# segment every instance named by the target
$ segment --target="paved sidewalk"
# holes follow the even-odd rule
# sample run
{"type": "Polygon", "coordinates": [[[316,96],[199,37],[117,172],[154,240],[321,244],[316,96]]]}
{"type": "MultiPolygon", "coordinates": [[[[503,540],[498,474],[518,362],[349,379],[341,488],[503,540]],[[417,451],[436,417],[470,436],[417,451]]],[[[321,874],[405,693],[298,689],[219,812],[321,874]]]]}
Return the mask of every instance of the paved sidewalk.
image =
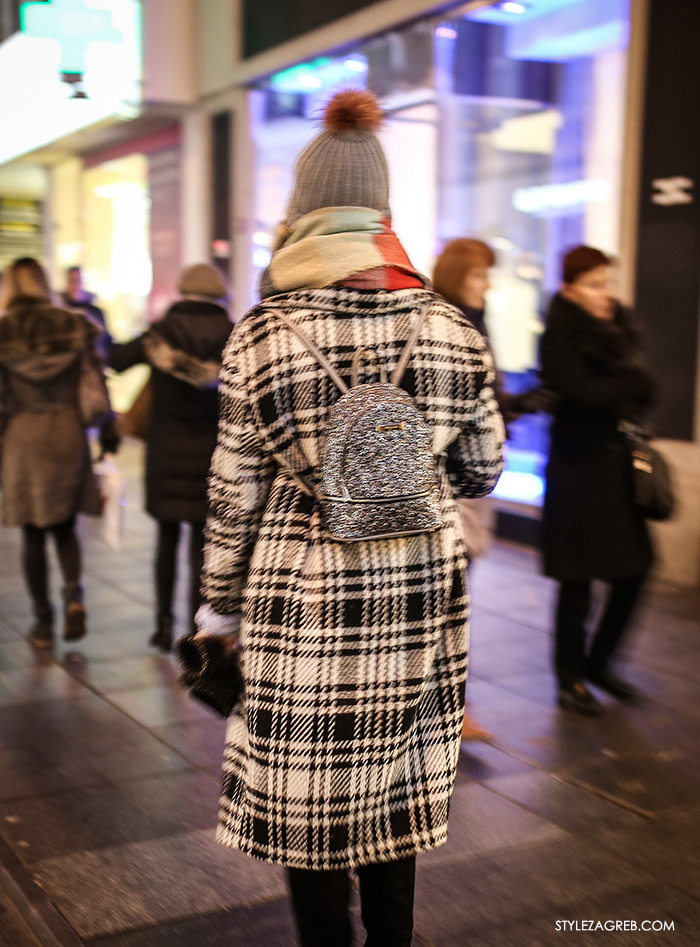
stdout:
{"type": "MultiPolygon", "coordinates": [[[[473,570],[472,672],[468,692],[475,717],[494,734],[491,744],[463,744],[446,846],[419,858],[414,947],[611,947],[615,945],[697,947],[700,933],[700,595],[658,587],[649,592],[631,648],[629,676],[649,697],[638,708],[607,701],[602,719],[580,718],[557,710],[549,667],[549,632],[554,586],[539,575],[536,554],[523,547],[499,543],[473,570]],[[628,922],[628,930],[566,931],[563,922],[628,922]],[[659,933],[629,930],[645,921],[673,922],[675,930],[659,933]]],[[[116,554],[101,541],[98,524],[84,524],[89,636],[71,647],[60,643],[53,654],[35,653],[24,639],[30,618],[18,567],[19,531],[0,530],[0,882],[5,888],[0,903],[0,944],[16,947],[35,940],[47,947],[87,944],[97,947],[292,947],[296,942],[282,871],[216,846],[213,839],[224,725],[178,690],[173,658],[154,653],[146,644],[153,622],[151,579],[152,523],[141,511],[139,479],[131,475],[124,549],[116,554]],[[8,940],[11,921],[22,933],[8,940]]],[[[121,459],[135,472],[139,451],[132,444],[121,459]]]]}
{"type": "Polygon", "coordinates": [[[0,946],[5,947],[36,947],[41,944],[27,923],[23,920],[22,912],[15,904],[5,891],[2,885],[0,885],[0,946]]]}

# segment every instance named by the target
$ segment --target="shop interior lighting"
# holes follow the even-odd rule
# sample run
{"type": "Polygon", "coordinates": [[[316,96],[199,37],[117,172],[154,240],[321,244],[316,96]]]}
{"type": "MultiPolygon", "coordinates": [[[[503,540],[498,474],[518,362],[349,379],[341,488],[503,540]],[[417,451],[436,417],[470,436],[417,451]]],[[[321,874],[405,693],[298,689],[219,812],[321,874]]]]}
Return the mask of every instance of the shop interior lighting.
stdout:
{"type": "Polygon", "coordinates": [[[497,236],[492,238],[490,242],[495,249],[507,252],[513,250],[516,246],[513,241],[505,237],[497,236]]]}
{"type": "Polygon", "coordinates": [[[535,474],[504,469],[493,492],[496,497],[517,502],[529,503],[535,505],[540,505],[544,492],[544,482],[543,478],[535,474]]]}
{"type": "Polygon", "coordinates": [[[269,265],[271,258],[271,254],[269,250],[261,247],[257,247],[253,249],[252,260],[253,266],[257,269],[264,269],[269,265]]]}
{"type": "Polygon", "coordinates": [[[496,497],[506,500],[539,506],[542,502],[545,488],[545,480],[542,474],[542,459],[537,452],[510,447],[506,448],[505,467],[493,492],[496,497]]]}
{"type": "Polygon", "coordinates": [[[321,88],[322,82],[319,77],[311,73],[303,73],[298,76],[298,84],[304,89],[308,89],[312,90],[321,88]]]}
{"type": "Polygon", "coordinates": [[[230,243],[228,240],[218,239],[214,239],[211,243],[211,249],[214,256],[220,258],[226,258],[230,256],[230,243]]]}
{"type": "Polygon", "coordinates": [[[463,16],[467,19],[506,27],[504,52],[508,59],[553,62],[563,62],[625,48],[628,41],[629,17],[629,0],[513,0],[501,0],[501,2],[466,11],[463,16]]]}
{"type": "Polygon", "coordinates": [[[445,26],[440,26],[435,29],[434,34],[437,37],[444,39],[456,39],[458,34],[454,28],[445,26]]]}
{"type": "Polygon", "coordinates": [[[364,79],[368,70],[368,64],[364,56],[356,54],[339,59],[332,59],[328,57],[320,57],[312,61],[294,66],[273,75],[270,80],[270,87],[277,93],[298,94],[322,93],[347,85],[364,85],[364,79]]]}
{"type": "Polygon", "coordinates": [[[525,213],[537,215],[550,215],[558,213],[570,213],[572,208],[579,207],[589,203],[604,203],[610,199],[610,183],[603,179],[587,179],[567,182],[559,182],[516,189],[512,196],[512,206],[517,210],[525,213]]]}
{"type": "Polygon", "coordinates": [[[521,22],[548,16],[569,7],[583,7],[590,3],[608,4],[614,7],[617,0],[570,0],[510,0],[502,0],[500,2],[466,10],[463,15],[466,19],[517,27],[521,22]]]}

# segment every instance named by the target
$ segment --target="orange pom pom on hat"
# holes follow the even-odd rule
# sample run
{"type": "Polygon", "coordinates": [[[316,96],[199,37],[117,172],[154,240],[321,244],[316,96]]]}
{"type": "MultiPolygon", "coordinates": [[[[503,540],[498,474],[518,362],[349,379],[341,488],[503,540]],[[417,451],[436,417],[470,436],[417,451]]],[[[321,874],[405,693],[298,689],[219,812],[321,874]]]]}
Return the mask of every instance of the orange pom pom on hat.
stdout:
{"type": "Polygon", "coordinates": [[[371,208],[390,216],[388,171],[385,157],[375,133],[382,124],[383,113],[375,96],[370,92],[359,90],[346,90],[335,95],[328,103],[324,112],[324,129],[300,154],[295,165],[295,184],[287,210],[286,224],[290,225],[300,217],[312,211],[328,207],[354,206],[371,208]]]}

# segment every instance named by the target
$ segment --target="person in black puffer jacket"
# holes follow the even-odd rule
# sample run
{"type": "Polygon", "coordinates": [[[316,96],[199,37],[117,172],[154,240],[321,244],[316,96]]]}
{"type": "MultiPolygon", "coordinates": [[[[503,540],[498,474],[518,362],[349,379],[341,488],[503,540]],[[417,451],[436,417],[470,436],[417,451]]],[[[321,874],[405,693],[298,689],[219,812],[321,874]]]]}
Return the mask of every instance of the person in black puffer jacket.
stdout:
{"type": "Polygon", "coordinates": [[[147,512],[158,521],[158,534],[155,565],[157,624],[150,643],[164,651],[170,651],[173,638],[173,596],[176,577],[177,550],[182,522],[190,523],[190,625],[194,630],[194,616],[199,604],[199,576],[202,564],[203,534],[207,510],[207,477],[217,435],[218,375],[223,351],[233,326],[222,303],[227,294],[225,282],[216,269],[207,264],[198,264],[183,270],[177,287],[182,296],[147,332],[125,344],[111,344],[109,365],[119,372],[139,363],[150,363],[152,402],[147,434],[145,482],[147,512]]]}

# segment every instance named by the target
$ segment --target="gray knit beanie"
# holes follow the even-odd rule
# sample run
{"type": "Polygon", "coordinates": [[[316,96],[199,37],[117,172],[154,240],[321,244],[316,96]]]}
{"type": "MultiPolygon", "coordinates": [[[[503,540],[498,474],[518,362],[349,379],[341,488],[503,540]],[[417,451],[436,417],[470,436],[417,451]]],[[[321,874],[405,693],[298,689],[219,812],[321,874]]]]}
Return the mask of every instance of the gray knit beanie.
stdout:
{"type": "Polygon", "coordinates": [[[347,90],[337,94],[328,102],[324,114],[324,131],[311,142],[298,157],[295,168],[295,184],[287,210],[286,222],[288,226],[300,217],[314,210],[327,207],[356,206],[371,208],[389,214],[389,187],[387,163],[379,141],[374,133],[382,124],[383,114],[375,96],[370,92],[358,90],[347,90]]]}
{"type": "Polygon", "coordinates": [[[183,270],[179,277],[178,290],[182,296],[202,296],[214,299],[221,299],[227,296],[227,287],[223,278],[217,269],[210,264],[203,263],[190,266],[183,270]]]}

